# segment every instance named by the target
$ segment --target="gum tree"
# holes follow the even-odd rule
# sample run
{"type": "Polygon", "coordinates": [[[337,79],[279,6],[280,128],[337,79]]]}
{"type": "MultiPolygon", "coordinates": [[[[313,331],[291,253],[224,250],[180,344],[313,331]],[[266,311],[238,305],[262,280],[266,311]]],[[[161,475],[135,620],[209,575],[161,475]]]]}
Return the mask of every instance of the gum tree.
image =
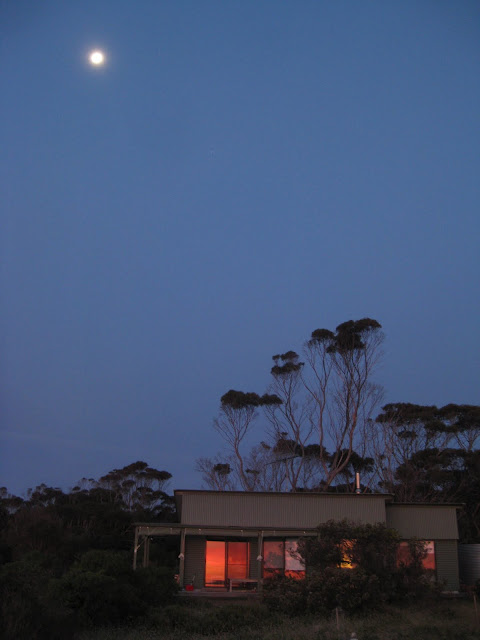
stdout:
{"type": "MultiPolygon", "coordinates": [[[[381,326],[376,320],[365,318],[360,320],[341,323],[334,332],[327,329],[316,329],[303,348],[303,359],[293,350],[273,356],[272,379],[267,393],[263,396],[231,390],[222,397],[219,415],[213,425],[227,446],[222,461],[231,469],[230,486],[240,486],[245,490],[291,490],[308,489],[327,490],[341,479],[348,483],[352,470],[352,460],[362,460],[364,452],[364,430],[381,396],[381,389],[371,381],[380,356],[383,337],[381,326]],[[260,443],[247,454],[242,449],[247,435],[252,432],[260,409],[264,412],[267,426],[260,443]]],[[[215,461],[202,458],[204,480],[211,488],[219,486],[219,478],[211,477],[216,464],[220,474],[219,457],[215,461]]]]}

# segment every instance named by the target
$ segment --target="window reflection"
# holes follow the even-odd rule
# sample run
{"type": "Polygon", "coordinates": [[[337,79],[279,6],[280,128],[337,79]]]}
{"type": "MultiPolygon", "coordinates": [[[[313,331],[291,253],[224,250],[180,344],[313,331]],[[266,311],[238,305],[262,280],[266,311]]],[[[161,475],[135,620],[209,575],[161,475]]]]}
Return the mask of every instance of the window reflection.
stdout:
{"type": "Polygon", "coordinates": [[[228,578],[248,578],[249,574],[249,542],[236,542],[214,541],[206,540],[205,571],[205,587],[224,587],[228,578]]]}
{"type": "Polygon", "coordinates": [[[298,540],[295,539],[285,540],[285,575],[292,578],[301,579],[305,577],[305,565],[303,560],[298,551],[298,540]]]}
{"type": "Polygon", "coordinates": [[[340,565],[341,568],[352,569],[358,565],[353,561],[352,554],[354,545],[354,541],[350,540],[343,540],[340,544],[340,550],[342,555],[342,559],[340,565]]]}
{"type": "MultiPolygon", "coordinates": [[[[423,542],[426,555],[422,560],[422,567],[426,570],[435,571],[436,566],[435,561],[435,545],[433,541],[427,541],[423,542]]],[[[397,564],[398,566],[402,565],[409,566],[413,561],[409,543],[405,541],[400,543],[397,549],[397,564]]]]}
{"type": "Polygon", "coordinates": [[[263,566],[263,577],[268,579],[276,575],[283,575],[297,579],[302,579],[305,575],[305,569],[303,561],[298,551],[298,541],[295,539],[288,539],[284,541],[264,541],[263,554],[264,559],[263,566]]]}
{"type": "Polygon", "coordinates": [[[206,541],[206,556],[205,579],[205,586],[209,587],[216,586],[224,586],[225,582],[225,555],[226,543],[223,541],[206,541]]]}
{"type": "Polygon", "coordinates": [[[248,578],[248,543],[244,542],[228,542],[227,563],[227,578],[248,578]]]}
{"type": "Polygon", "coordinates": [[[284,561],[284,541],[264,541],[263,552],[263,556],[264,560],[263,565],[263,575],[265,579],[277,575],[283,575],[285,566],[284,561]]]}

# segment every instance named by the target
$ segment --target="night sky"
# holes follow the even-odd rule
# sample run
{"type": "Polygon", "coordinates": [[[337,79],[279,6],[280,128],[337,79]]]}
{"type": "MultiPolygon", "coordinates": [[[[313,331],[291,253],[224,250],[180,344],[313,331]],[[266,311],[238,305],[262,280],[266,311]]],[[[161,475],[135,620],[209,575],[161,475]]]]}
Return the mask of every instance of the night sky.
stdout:
{"type": "Polygon", "coordinates": [[[443,405],[450,402],[480,404],[480,373],[480,3],[473,1],[174,0],[102,1],[0,0],[1,186],[1,311],[0,315],[1,367],[0,483],[17,495],[40,483],[70,489],[81,477],[97,477],[139,459],[174,474],[169,488],[200,488],[195,458],[216,453],[222,445],[211,427],[222,394],[231,388],[265,393],[273,354],[300,348],[313,330],[368,316],[379,320],[386,334],[384,359],[376,380],[385,386],[385,401],[443,405]],[[106,65],[94,69],[88,62],[88,53],[97,46],[106,53],[106,65]]]}

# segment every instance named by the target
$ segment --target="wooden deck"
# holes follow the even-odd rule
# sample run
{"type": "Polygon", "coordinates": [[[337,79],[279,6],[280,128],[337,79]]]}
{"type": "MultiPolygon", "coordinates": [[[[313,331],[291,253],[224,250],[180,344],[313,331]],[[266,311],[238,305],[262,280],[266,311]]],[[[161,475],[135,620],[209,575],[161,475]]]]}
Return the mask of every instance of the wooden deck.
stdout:
{"type": "Polygon", "coordinates": [[[221,600],[253,600],[258,599],[260,595],[258,591],[252,589],[248,590],[235,589],[231,591],[225,589],[203,588],[201,589],[195,589],[192,591],[179,591],[176,595],[176,597],[198,599],[221,600]]]}

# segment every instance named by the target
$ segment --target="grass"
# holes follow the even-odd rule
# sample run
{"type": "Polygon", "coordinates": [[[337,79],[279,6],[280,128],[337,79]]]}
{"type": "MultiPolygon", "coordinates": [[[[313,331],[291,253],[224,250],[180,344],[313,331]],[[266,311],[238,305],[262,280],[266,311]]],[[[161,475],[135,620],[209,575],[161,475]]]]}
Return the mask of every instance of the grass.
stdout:
{"type": "Polygon", "coordinates": [[[338,626],[334,614],[330,620],[323,619],[274,617],[261,605],[255,604],[239,607],[234,605],[214,606],[208,603],[189,603],[170,607],[168,612],[155,612],[150,623],[130,628],[107,628],[83,633],[78,640],[349,640],[353,631],[359,640],[480,640],[480,623],[475,618],[473,603],[468,601],[442,601],[422,607],[389,607],[380,613],[361,618],[350,618],[340,617],[338,626]]]}

